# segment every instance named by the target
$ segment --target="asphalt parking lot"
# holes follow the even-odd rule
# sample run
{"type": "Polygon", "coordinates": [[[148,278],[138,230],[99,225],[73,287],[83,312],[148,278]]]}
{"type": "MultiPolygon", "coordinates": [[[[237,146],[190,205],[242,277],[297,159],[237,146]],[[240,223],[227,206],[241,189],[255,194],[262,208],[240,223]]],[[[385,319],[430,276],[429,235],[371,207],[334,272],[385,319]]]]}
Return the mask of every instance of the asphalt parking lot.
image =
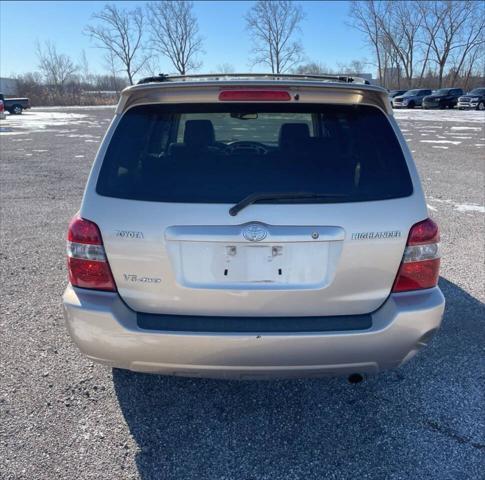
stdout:
{"type": "Polygon", "coordinates": [[[485,334],[484,249],[485,227],[484,190],[485,115],[481,112],[400,110],[396,115],[417,161],[431,213],[441,226],[443,251],[441,287],[448,301],[443,326],[434,341],[409,364],[356,385],[349,385],[344,378],[261,382],[222,381],[151,376],[110,369],[88,361],[75,349],[64,326],[60,302],[65,283],[65,232],[69,219],[77,211],[90,166],[114,110],[110,108],[35,109],[0,122],[1,268],[0,479],[306,479],[482,479],[485,452],[484,423],[484,356],[485,334]]]}

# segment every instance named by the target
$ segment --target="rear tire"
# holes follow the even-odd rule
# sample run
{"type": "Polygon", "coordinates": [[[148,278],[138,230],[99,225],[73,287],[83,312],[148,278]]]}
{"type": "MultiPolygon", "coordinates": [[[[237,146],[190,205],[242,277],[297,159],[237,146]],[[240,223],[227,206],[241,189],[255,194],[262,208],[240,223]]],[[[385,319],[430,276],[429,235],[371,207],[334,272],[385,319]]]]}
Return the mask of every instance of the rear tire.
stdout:
{"type": "Polygon", "coordinates": [[[10,112],[12,114],[18,115],[22,114],[23,110],[22,106],[18,104],[16,104],[11,107],[10,112]]]}

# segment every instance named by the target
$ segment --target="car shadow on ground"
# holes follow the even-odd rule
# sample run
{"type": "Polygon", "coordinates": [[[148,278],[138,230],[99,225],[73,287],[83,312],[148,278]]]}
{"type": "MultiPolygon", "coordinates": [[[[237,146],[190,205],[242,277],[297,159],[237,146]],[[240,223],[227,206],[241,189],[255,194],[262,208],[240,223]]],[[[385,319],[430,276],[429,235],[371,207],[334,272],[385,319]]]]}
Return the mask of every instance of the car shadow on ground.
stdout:
{"type": "Polygon", "coordinates": [[[440,285],[447,299],[447,307],[442,328],[433,342],[412,361],[395,371],[383,373],[357,385],[349,385],[344,378],[331,378],[285,381],[226,381],[169,377],[113,370],[113,381],[123,415],[139,448],[136,459],[140,479],[218,479],[403,478],[478,478],[484,448],[478,420],[480,412],[476,375],[480,368],[480,349],[485,337],[481,323],[485,315],[485,305],[445,279],[441,279],[440,285]]]}

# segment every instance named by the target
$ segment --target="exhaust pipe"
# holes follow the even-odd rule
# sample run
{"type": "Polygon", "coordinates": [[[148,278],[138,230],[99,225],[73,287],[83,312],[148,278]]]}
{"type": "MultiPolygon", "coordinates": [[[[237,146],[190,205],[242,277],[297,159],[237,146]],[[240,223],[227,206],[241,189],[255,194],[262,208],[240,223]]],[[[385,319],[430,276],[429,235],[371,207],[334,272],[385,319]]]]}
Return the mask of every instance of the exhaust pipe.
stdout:
{"type": "Polygon", "coordinates": [[[363,381],[364,379],[364,378],[361,374],[357,373],[355,373],[348,376],[348,382],[351,384],[357,384],[363,381]]]}

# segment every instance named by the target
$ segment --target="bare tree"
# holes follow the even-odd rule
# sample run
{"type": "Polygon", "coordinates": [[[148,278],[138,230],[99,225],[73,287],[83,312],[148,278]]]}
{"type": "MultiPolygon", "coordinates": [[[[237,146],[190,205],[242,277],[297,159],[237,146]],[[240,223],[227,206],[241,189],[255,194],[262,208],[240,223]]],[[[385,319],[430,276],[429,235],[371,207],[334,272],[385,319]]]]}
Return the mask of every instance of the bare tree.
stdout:
{"type": "Polygon", "coordinates": [[[300,42],[294,39],[300,24],[304,17],[304,12],[300,6],[289,0],[276,0],[270,1],[258,0],[246,15],[246,22],[247,28],[253,37],[253,56],[252,65],[265,64],[271,68],[272,73],[284,73],[303,60],[303,48],[300,42]]]}
{"type": "Polygon", "coordinates": [[[412,88],[413,84],[414,72],[419,36],[423,19],[419,12],[418,5],[413,2],[402,1],[400,2],[387,2],[383,3],[383,14],[379,16],[379,24],[383,35],[393,53],[398,59],[399,66],[403,70],[406,82],[408,88],[412,88]]]}
{"type": "Polygon", "coordinates": [[[81,78],[84,83],[90,83],[92,80],[93,75],[90,72],[89,62],[88,61],[85,50],[83,49],[81,54],[81,58],[79,68],[81,73],[80,74],[81,78]]]}
{"type": "Polygon", "coordinates": [[[320,62],[311,61],[304,64],[299,65],[293,69],[293,73],[298,74],[306,75],[317,74],[331,74],[333,73],[332,69],[328,67],[324,64],[320,62]]]}
{"type": "Polygon", "coordinates": [[[435,0],[421,3],[426,7],[425,26],[427,34],[427,40],[430,44],[432,59],[436,64],[438,69],[438,86],[442,87],[446,67],[455,50],[465,48],[465,59],[470,50],[483,43],[483,13],[481,20],[476,8],[483,11],[483,6],[470,0],[451,0],[443,1],[435,0]],[[480,25],[477,29],[473,27],[476,21],[480,25]]]}
{"type": "Polygon", "coordinates": [[[218,64],[216,67],[217,73],[221,73],[228,74],[235,73],[235,69],[233,65],[229,63],[221,63],[223,64],[218,64]]]}
{"type": "MultiPolygon", "coordinates": [[[[468,67],[473,66],[475,62],[479,63],[478,59],[484,56],[483,46],[485,43],[485,4],[482,2],[473,7],[475,11],[471,11],[467,17],[466,24],[460,39],[460,43],[457,44],[452,54],[453,70],[452,84],[456,82],[463,69],[467,70],[466,66],[468,58],[473,60],[472,64],[468,63],[468,67]]],[[[471,5],[466,5],[467,9],[471,5]]]]}
{"type": "Polygon", "coordinates": [[[58,94],[62,94],[64,88],[67,81],[71,79],[78,70],[78,68],[69,56],[65,54],[58,53],[56,46],[51,41],[46,41],[43,48],[39,42],[37,45],[37,55],[39,63],[39,67],[47,82],[48,83],[54,86],[58,94]]]}
{"type": "Polygon", "coordinates": [[[147,4],[147,8],[150,15],[149,18],[152,48],[169,59],[176,70],[179,74],[184,75],[191,70],[196,70],[201,66],[201,62],[196,57],[203,52],[202,47],[203,40],[199,33],[197,20],[193,13],[193,2],[182,0],[166,0],[147,4]]]}
{"type": "Polygon", "coordinates": [[[105,61],[107,66],[110,73],[109,78],[110,76],[110,82],[111,86],[110,88],[118,94],[121,89],[118,75],[119,71],[116,64],[116,59],[114,54],[112,50],[108,50],[105,55],[105,61]]]}
{"type": "Polygon", "coordinates": [[[382,14],[381,3],[373,0],[359,1],[361,0],[352,0],[350,10],[351,26],[365,34],[367,42],[374,48],[377,64],[378,76],[382,83],[386,86],[385,77],[385,67],[383,64],[383,33],[381,29],[381,18],[382,14]]]}
{"type": "Polygon", "coordinates": [[[366,59],[354,59],[347,63],[337,63],[339,73],[347,74],[347,75],[351,74],[355,75],[365,73],[366,69],[369,64],[366,59]]]}
{"type": "Polygon", "coordinates": [[[106,4],[102,11],[91,16],[96,23],[85,28],[85,33],[89,35],[95,42],[98,47],[107,50],[112,59],[121,62],[131,85],[135,76],[143,67],[147,60],[147,56],[144,54],[142,40],[144,29],[144,18],[142,10],[138,7],[131,11],[125,10],[120,10],[114,5],[106,4]]]}

